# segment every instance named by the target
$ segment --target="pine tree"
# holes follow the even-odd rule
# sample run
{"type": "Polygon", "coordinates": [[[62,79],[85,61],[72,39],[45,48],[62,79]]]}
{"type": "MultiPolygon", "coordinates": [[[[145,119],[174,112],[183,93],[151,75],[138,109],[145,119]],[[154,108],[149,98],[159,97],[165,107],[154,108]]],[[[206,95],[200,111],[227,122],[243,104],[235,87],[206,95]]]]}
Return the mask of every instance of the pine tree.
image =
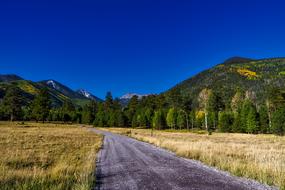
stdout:
{"type": "Polygon", "coordinates": [[[133,96],[130,100],[127,107],[126,113],[129,123],[130,121],[129,125],[132,125],[134,119],[133,118],[135,115],[136,114],[139,102],[138,100],[138,96],[133,96]]]}
{"type": "Polygon", "coordinates": [[[13,87],[9,87],[3,99],[4,111],[5,109],[6,113],[10,115],[10,120],[12,121],[18,117],[19,117],[21,113],[21,109],[23,102],[23,97],[22,97],[20,89],[16,87],[12,86],[13,87]]]}
{"type": "Polygon", "coordinates": [[[259,115],[260,131],[262,133],[268,133],[270,132],[269,128],[269,124],[268,111],[266,106],[264,105],[262,105],[259,110],[259,115]]]}
{"type": "Polygon", "coordinates": [[[113,105],[113,97],[111,92],[107,92],[105,99],[105,105],[106,109],[111,109],[113,105]]]}
{"type": "Polygon", "coordinates": [[[272,132],[277,135],[284,135],[285,133],[285,107],[279,107],[274,113],[273,111],[272,118],[272,132]]]}
{"type": "Polygon", "coordinates": [[[256,109],[255,107],[251,105],[249,108],[249,109],[246,119],[247,119],[246,124],[246,132],[251,133],[256,133],[258,131],[258,127],[257,116],[256,109]]]}
{"type": "Polygon", "coordinates": [[[98,107],[102,107],[100,108],[103,109],[103,106],[101,102],[100,104],[95,101],[90,101],[89,103],[83,106],[82,113],[82,123],[91,124],[93,123],[91,122],[94,122],[96,114],[98,110],[98,107]]]}
{"type": "Polygon", "coordinates": [[[96,114],[95,120],[94,121],[94,125],[100,127],[104,127],[106,125],[106,121],[105,117],[106,117],[104,110],[99,110],[96,114]]]}
{"type": "Polygon", "coordinates": [[[117,126],[116,121],[117,121],[115,112],[114,111],[110,111],[109,113],[108,111],[109,119],[108,117],[108,122],[107,123],[109,127],[113,127],[117,126]]]}
{"type": "Polygon", "coordinates": [[[207,110],[208,112],[208,117],[209,123],[208,121],[209,127],[208,127],[210,130],[214,129],[214,131],[217,127],[218,119],[218,112],[224,109],[224,103],[223,103],[221,98],[218,94],[214,92],[210,92],[209,94],[207,110]]]}
{"type": "Polygon", "coordinates": [[[46,88],[42,88],[39,93],[35,98],[33,101],[32,106],[32,114],[37,121],[41,121],[44,122],[47,118],[49,114],[51,107],[51,103],[50,96],[47,89],[46,88]]]}
{"type": "Polygon", "coordinates": [[[145,112],[146,123],[146,127],[149,128],[151,127],[152,120],[153,112],[152,108],[147,107],[147,108],[145,112]]]}
{"type": "Polygon", "coordinates": [[[224,132],[230,132],[232,131],[231,128],[234,119],[231,113],[227,112],[220,112],[219,115],[219,121],[218,123],[219,131],[224,132]]]}
{"type": "Polygon", "coordinates": [[[126,119],[123,112],[121,111],[117,111],[117,115],[116,119],[117,117],[117,122],[116,122],[118,127],[126,127],[126,119]]]}
{"type": "Polygon", "coordinates": [[[243,104],[242,107],[240,115],[240,127],[239,131],[244,133],[247,132],[248,124],[247,125],[248,115],[250,110],[253,105],[251,101],[248,99],[246,99],[243,104]]]}
{"type": "Polygon", "coordinates": [[[243,128],[240,126],[242,125],[241,122],[241,110],[237,111],[239,112],[234,112],[233,115],[233,121],[232,130],[231,128],[232,132],[236,133],[240,133],[243,132],[243,128]]]}
{"type": "Polygon", "coordinates": [[[139,115],[137,114],[133,116],[132,121],[132,127],[135,128],[139,126],[139,121],[138,123],[139,115]]]}
{"type": "Polygon", "coordinates": [[[62,107],[62,112],[63,116],[62,120],[65,122],[73,121],[75,120],[76,122],[76,110],[74,104],[69,100],[65,100],[62,107]]]}

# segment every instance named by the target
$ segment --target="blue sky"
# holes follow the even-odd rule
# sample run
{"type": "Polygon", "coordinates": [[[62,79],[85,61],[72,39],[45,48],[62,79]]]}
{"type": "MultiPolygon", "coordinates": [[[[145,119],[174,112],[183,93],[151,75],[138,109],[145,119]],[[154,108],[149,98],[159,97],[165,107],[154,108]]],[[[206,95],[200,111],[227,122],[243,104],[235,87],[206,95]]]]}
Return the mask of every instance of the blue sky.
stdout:
{"type": "Polygon", "coordinates": [[[274,0],[184,0],[134,0],[102,0],[36,1],[20,1],[10,0],[0,2],[0,73],[15,73],[27,79],[37,81],[45,79],[54,79],[74,89],[83,88],[88,90],[100,97],[104,97],[107,90],[111,91],[116,97],[128,92],[147,93],[159,93],[166,90],[179,82],[232,56],[241,56],[253,58],[278,57],[283,57],[285,52],[285,2],[274,0]]]}

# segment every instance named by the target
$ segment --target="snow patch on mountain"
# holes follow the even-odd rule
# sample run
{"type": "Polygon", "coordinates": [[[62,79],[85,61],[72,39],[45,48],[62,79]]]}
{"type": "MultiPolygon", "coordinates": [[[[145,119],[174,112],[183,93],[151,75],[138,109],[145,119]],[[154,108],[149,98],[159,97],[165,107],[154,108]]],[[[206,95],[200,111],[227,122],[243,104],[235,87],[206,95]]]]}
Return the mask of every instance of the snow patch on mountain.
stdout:
{"type": "Polygon", "coordinates": [[[140,99],[141,99],[146,96],[150,96],[146,94],[144,95],[139,94],[135,93],[128,93],[120,97],[120,99],[130,99],[134,96],[137,96],[139,100],[140,99]]]}
{"type": "Polygon", "coordinates": [[[48,85],[54,88],[55,90],[57,87],[56,83],[52,80],[49,80],[45,83],[48,85]]]}
{"type": "Polygon", "coordinates": [[[78,92],[79,93],[86,97],[86,98],[93,99],[93,95],[87,91],[83,89],[79,89],[78,92]]]}

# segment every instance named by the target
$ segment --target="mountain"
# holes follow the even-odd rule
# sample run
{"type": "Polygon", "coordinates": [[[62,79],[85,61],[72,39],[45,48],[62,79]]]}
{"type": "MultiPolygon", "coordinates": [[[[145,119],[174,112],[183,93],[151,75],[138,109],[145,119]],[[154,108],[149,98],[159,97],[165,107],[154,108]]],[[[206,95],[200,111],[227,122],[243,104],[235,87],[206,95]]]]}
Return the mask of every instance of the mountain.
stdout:
{"type": "Polygon", "coordinates": [[[135,96],[139,97],[138,98],[138,99],[142,99],[142,98],[150,95],[146,94],[143,94],[145,95],[134,93],[128,93],[124,95],[119,98],[120,103],[123,105],[127,105],[131,98],[135,96]]]}
{"type": "Polygon", "coordinates": [[[258,101],[263,102],[265,101],[265,90],[269,87],[277,87],[285,90],[285,58],[275,58],[256,60],[245,58],[235,57],[229,59],[222,63],[217,65],[214,67],[204,71],[178,84],[166,92],[164,94],[168,97],[173,95],[178,94],[185,96],[189,96],[193,98],[194,103],[197,103],[197,98],[202,89],[206,88],[211,89],[224,99],[226,105],[229,105],[230,100],[237,90],[238,88],[244,91],[246,91],[258,101]]]}
{"type": "Polygon", "coordinates": [[[6,75],[0,75],[0,82],[10,82],[13,81],[22,80],[24,79],[18,76],[13,74],[8,74],[6,75]]]}
{"type": "Polygon", "coordinates": [[[48,88],[52,91],[56,91],[62,94],[67,97],[68,97],[72,99],[77,99],[75,98],[81,99],[85,99],[86,97],[81,94],[80,94],[75,91],[74,91],[68,87],[54,80],[43,80],[45,81],[41,81],[38,83],[48,88]]]}
{"type": "Polygon", "coordinates": [[[140,99],[144,97],[149,95],[143,95],[135,93],[128,93],[124,95],[119,98],[120,99],[131,99],[133,96],[137,96],[139,100],[140,99]]]}
{"type": "Polygon", "coordinates": [[[54,106],[58,106],[62,105],[63,102],[67,100],[71,101],[76,105],[83,105],[87,103],[91,100],[101,101],[100,99],[93,95],[89,98],[78,92],[73,90],[66,86],[54,80],[46,80],[38,82],[35,82],[27,80],[22,79],[22,78],[15,75],[0,75],[0,98],[1,100],[4,96],[6,91],[9,86],[15,86],[19,88],[24,98],[26,103],[31,102],[31,101],[38,93],[41,88],[47,88],[51,97],[53,105],[54,106]]]}
{"type": "Polygon", "coordinates": [[[82,95],[87,98],[92,100],[103,101],[101,99],[95,96],[91,93],[86,90],[82,89],[80,89],[76,91],[78,94],[82,95]]]}
{"type": "Polygon", "coordinates": [[[236,56],[234,57],[232,57],[224,61],[223,64],[227,65],[239,63],[244,63],[248,62],[253,61],[253,59],[247,58],[236,56]]]}

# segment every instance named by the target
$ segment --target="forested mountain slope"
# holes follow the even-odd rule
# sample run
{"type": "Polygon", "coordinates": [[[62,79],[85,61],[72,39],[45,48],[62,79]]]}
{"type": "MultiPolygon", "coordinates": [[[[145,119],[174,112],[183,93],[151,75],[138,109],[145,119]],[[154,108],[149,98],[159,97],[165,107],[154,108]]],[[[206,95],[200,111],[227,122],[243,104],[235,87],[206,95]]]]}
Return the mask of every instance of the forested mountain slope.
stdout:
{"type": "Polygon", "coordinates": [[[189,96],[196,100],[199,94],[202,90],[206,88],[210,89],[214,91],[221,96],[227,105],[238,89],[249,92],[257,102],[263,102],[265,98],[264,93],[267,88],[274,87],[285,89],[285,58],[277,58],[257,60],[253,60],[245,58],[234,57],[227,60],[223,63],[202,72],[178,84],[165,93],[165,94],[170,96],[174,94],[180,94],[184,96],[189,96]]]}
{"type": "MultiPolygon", "coordinates": [[[[47,88],[52,100],[52,102],[54,106],[58,106],[62,105],[64,101],[70,101],[74,103],[76,105],[81,105],[87,103],[92,98],[89,98],[76,91],[75,91],[64,85],[54,80],[47,80],[38,82],[34,82],[29,80],[26,80],[16,75],[0,75],[0,99],[2,99],[5,94],[6,90],[11,86],[15,86],[19,88],[25,100],[26,104],[27,104],[38,94],[40,89],[45,88],[47,88]]],[[[93,95],[92,95],[97,101],[101,101],[100,99],[93,95]]]]}

